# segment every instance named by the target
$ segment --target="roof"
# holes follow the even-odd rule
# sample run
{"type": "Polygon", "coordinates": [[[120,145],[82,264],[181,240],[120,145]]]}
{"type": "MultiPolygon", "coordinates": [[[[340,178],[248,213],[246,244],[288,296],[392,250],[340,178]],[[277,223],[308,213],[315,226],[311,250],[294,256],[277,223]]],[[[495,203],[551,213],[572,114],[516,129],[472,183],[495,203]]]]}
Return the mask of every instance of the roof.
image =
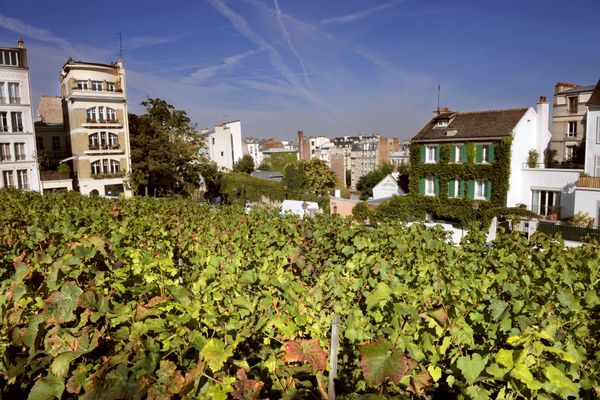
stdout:
{"type": "Polygon", "coordinates": [[[270,148],[272,149],[264,150],[263,149],[263,154],[278,153],[286,153],[297,152],[297,150],[290,150],[283,148],[270,148]]]}
{"type": "Polygon", "coordinates": [[[63,65],[62,69],[68,68],[70,66],[79,65],[83,65],[98,66],[108,68],[116,68],[116,63],[111,64],[97,63],[81,61],[77,60],[78,61],[71,59],[73,58],[69,58],[69,60],[63,65]]]}
{"type": "Polygon", "coordinates": [[[593,106],[600,105],[600,80],[599,80],[594,89],[592,94],[587,103],[588,106],[593,106]]]}
{"type": "Polygon", "coordinates": [[[520,108],[518,109],[494,110],[475,112],[453,112],[441,113],[433,118],[413,137],[412,141],[429,141],[453,139],[469,139],[508,137],[521,118],[527,112],[528,108],[520,108]],[[436,127],[437,120],[449,119],[449,124],[442,127],[436,127]]]}
{"type": "Polygon", "coordinates": [[[570,89],[565,90],[558,93],[558,94],[562,95],[569,94],[573,94],[577,93],[586,92],[594,90],[595,86],[593,85],[589,85],[591,86],[580,86],[570,89]]]}

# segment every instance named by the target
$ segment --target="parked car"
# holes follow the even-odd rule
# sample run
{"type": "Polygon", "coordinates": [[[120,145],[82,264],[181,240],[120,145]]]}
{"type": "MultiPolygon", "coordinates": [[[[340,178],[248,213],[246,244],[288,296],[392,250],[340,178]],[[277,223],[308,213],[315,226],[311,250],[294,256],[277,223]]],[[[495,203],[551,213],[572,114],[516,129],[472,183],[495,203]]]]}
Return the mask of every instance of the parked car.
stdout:
{"type": "Polygon", "coordinates": [[[246,203],[244,206],[244,211],[247,215],[248,214],[256,207],[256,204],[252,203],[246,203]]]}

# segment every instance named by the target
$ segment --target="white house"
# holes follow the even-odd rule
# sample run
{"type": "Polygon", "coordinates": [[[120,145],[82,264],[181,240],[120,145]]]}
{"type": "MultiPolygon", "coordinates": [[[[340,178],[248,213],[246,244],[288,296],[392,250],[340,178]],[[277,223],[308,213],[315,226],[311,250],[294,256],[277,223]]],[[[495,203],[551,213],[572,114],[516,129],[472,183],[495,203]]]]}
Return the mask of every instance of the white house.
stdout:
{"type": "Polygon", "coordinates": [[[14,187],[25,190],[40,191],[40,181],[33,121],[31,106],[30,84],[26,50],[23,45],[23,41],[19,39],[17,48],[0,47],[0,183],[0,187],[14,187]]]}
{"type": "Polygon", "coordinates": [[[373,187],[373,199],[377,199],[390,198],[395,195],[401,195],[405,194],[398,184],[399,172],[394,172],[387,175],[378,183],[373,187]]]}
{"type": "Polygon", "coordinates": [[[216,126],[212,132],[207,129],[203,129],[199,134],[205,138],[205,151],[208,157],[217,164],[219,168],[229,171],[233,169],[233,164],[240,160],[243,155],[242,137],[241,130],[241,121],[237,120],[220,124],[216,126]]]}

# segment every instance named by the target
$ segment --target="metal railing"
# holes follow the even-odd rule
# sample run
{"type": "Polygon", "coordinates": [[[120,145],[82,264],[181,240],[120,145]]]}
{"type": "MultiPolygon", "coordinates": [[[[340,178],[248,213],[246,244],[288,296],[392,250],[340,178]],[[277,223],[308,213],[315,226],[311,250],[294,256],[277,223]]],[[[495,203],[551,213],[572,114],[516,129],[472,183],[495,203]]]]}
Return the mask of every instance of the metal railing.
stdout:
{"type": "Polygon", "coordinates": [[[116,150],[120,149],[120,145],[118,144],[107,144],[109,145],[103,144],[104,145],[96,144],[89,144],[88,147],[89,150],[116,150]]]}
{"type": "Polygon", "coordinates": [[[551,235],[560,234],[563,240],[577,241],[581,242],[584,241],[588,241],[593,239],[600,240],[600,228],[588,228],[565,225],[549,222],[540,221],[537,230],[543,233],[551,235]]]}
{"type": "Polygon", "coordinates": [[[118,119],[106,119],[86,118],[86,123],[119,123],[118,119]]]}
{"type": "Polygon", "coordinates": [[[70,179],[70,174],[69,172],[47,171],[41,171],[41,180],[44,181],[59,180],[63,180],[70,179]]]}

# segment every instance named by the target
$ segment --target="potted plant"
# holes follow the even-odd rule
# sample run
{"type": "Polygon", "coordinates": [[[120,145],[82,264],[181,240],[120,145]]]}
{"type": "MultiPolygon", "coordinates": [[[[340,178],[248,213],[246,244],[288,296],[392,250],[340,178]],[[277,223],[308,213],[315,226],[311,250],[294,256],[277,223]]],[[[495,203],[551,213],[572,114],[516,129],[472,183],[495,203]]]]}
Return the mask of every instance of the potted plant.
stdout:
{"type": "Polygon", "coordinates": [[[536,168],[537,165],[539,160],[539,154],[535,149],[531,149],[528,154],[527,163],[528,168],[536,168]]]}

